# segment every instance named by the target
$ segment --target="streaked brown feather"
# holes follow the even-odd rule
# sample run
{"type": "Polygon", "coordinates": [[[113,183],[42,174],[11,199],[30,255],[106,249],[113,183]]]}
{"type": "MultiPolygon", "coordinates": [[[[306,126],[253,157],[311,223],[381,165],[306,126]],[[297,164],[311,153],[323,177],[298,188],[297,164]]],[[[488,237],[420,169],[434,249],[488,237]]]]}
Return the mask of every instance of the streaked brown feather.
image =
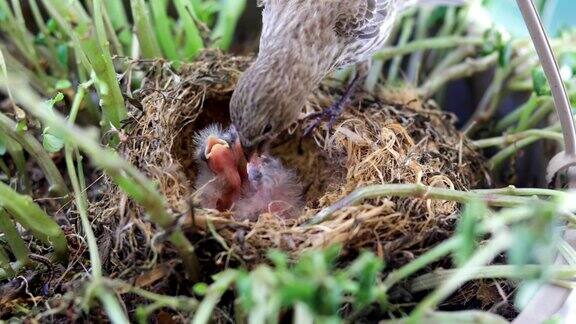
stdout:
{"type": "Polygon", "coordinates": [[[258,57],[250,68],[243,74],[233,95],[230,106],[231,117],[239,132],[242,143],[247,148],[267,140],[287,127],[297,119],[306,99],[326,75],[338,68],[348,65],[368,60],[372,54],[383,46],[389,34],[398,11],[417,0],[259,0],[258,5],[264,5],[263,16],[263,26],[258,57]],[[269,128],[272,132],[263,132],[269,128]]]}

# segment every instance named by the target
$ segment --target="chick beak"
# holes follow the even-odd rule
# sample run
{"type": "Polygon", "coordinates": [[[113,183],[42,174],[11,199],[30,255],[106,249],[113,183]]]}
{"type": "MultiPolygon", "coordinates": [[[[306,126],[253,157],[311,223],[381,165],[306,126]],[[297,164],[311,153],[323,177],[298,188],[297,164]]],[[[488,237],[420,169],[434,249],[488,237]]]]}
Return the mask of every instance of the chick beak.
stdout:
{"type": "Polygon", "coordinates": [[[252,182],[251,184],[253,185],[260,180],[262,176],[261,169],[261,158],[257,155],[252,155],[250,159],[247,164],[247,171],[248,179],[252,182]]]}
{"type": "Polygon", "coordinates": [[[214,148],[221,146],[224,148],[229,148],[229,144],[226,141],[215,136],[209,136],[206,142],[205,148],[204,151],[204,156],[206,160],[209,160],[213,153],[214,148]]]}
{"type": "Polygon", "coordinates": [[[225,179],[228,189],[232,192],[238,190],[241,186],[241,177],[237,166],[238,162],[236,157],[228,142],[215,136],[210,136],[206,141],[206,145],[204,153],[209,169],[217,176],[225,179]]]}

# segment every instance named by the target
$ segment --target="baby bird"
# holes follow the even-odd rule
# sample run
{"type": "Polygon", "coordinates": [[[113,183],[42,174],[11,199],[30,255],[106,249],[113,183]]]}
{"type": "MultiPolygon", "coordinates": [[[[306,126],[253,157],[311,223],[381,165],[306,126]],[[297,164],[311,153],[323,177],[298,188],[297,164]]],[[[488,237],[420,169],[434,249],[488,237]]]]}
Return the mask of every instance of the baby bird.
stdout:
{"type": "MultiPolygon", "coordinates": [[[[263,16],[263,25],[258,56],[252,65],[243,73],[233,94],[230,105],[230,112],[233,124],[237,127],[243,148],[248,151],[259,151],[261,147],[291,124],[296,121],[309,95],[316,89],[323,78],[336,69],[349,65],[368,61],[371,56],[383,46],[389,35],[398,13],[411,5],[431,3],[460,4],[466,0],[260,0],[259,4],[264,5],[263,16]]],[[[342,99],[325,112],[333,123],[358,84],[366,75],[357,75],[349,86],[342,99]]]]}
{"type": "Polygon", "coordinates": [[[243,220],[244,219],[255,220],[263,213],[267,212],[284,219],[295,218],[303,207],[303,187],[293,172],[283,167],[280,160],[265,155],[263,156],[253,156],[248,163],[248,182],[241,199],[235,205],[233,209],[237,219],[243,220]]]}
{"type": "Polygon", "coordinates": [[[202,207],[216,209],[220,211],[225,211],[230,209],[235,201],[240,197],[243,187],[243,183],[247,178],[247,163],[235,129],[233,127],[223,130],[220,125],[214,124],[204,129],[195,135],[194,141],[196,148],[195,156],[200,169],[196,181],[196,188],[198,189],[200,202],[202,207]]]}

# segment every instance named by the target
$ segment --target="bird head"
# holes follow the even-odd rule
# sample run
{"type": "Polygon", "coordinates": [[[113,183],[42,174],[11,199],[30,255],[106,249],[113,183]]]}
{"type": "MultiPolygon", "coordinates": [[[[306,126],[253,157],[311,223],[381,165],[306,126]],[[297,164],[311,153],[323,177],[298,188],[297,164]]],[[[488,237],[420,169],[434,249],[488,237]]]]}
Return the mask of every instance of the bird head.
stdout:
{"type": "Polygon", "coordinates": [[[219,125],[215,124],[204,129],[195,135],[194,139],[196,146],[196,158],[201,162],[206,163],[209,169],[216,175],[221,174],[236,177],[236,173],[241,180],[247,178],[246,167],[246,161],[240,141],[234,128],[230,128],[223,130],[219,125]]]}
{"type": "Polygon", "coordinates": [[[230,113],[232,124],[236,127],[242,146],[250,157],[251,153],[262,153],[276,136],[289,127],[292,123],[296,122],[306,101],[307,93],[297,81],[289,82],[285,79],[286,75],[281,71],[277,71],[272,67],[279,66],[273,62],[263,62],[259,60],[242,75],[232,96],[230,104],[230,113]]]}
{"type": "Polygon", "coordinates": [[[236,158],[233,151],[230,146],[229,143],[222,139],[214,136],[208,136],[204,151],[204,157],[206,160],[209,167],[214,173],[218,174],[230,169],[235,170],[236,168],[236,158]]]}
{"type": "Polygon", "coordinates": [[[282,180],[286,172],[281,164],[280,160],[265,155],[259,156],[254,155],[248,163],[247,167],[248,179],[251,185],[255,187],[272,187],[282,180]]]}

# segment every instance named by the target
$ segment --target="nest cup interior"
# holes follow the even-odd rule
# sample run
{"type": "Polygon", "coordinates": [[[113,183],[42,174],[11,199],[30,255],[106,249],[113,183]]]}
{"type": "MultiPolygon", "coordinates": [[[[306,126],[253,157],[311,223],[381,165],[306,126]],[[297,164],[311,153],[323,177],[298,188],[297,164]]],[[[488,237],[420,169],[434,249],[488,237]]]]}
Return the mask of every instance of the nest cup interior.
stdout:
{"type": "MultiPolygon", "coordinates": [[[[408,90],[378,91],[378,96],[360,93],[349,105],[331,131],[323,123],[310,138],[302,139],[305,118],[281,135],[272,147],[272,154],[281,159],[286,167],[296,171],[305,188],[306,207],[298,218],[286,220],[266,212],[255,221],[236,221],[231,213],[201,209],[192,201],[196,190],[193,186],[197,170],[194,160],[193,134],[213,122],[229,125],[228,103],[239,75],[249,64],[249,59],[208,55],[195,63],[185,66],[177,73],[160,66],[147,79],[142,88],[142,109],[122,144],[124,154],[157,182],[173,213],[190,215],[190,231],[211,237],[208,224],[212,224],[231,251],[249,265],[263,261],[268,248],[279,248],[295,256],[307,250],[338,243],[353,251],[368,248],[378,252],[389,264],[400,265],[422,253],[452,232],[458,205],[452,202],[427,200],[418,197],[410,198],[384,197],[366,200],[358,205],[344,207],[318,226],[304,226],[303,223],[323,208],[335,203],[359,187],[375,184],[404,183],[422,183],[427,185],[464,190],[482,186],[486,178],[481,158],[453,126],[453,119],[435,107],[433,103],[421,101],[408,90]]],[[[301,116],[324,109],[340,98],[342,85],[325,83],[312,95],[301,116]]]]}
{"type": "MultiPolygon", "coordinates": [[[[329,187],[334,187],[343,183],[346,173],[345,166],[340,159],[331,158],[320,146],[316,145],[314,139],[310,137],[303,138],[301,127],[297,127],[289,132],[284,133],[271,145],[269,154],[280,159],[285,167],[296,172],[298,180],[302,182],[304,189],[303,196],[308,208],[317,208],[319,199],[329,187]]],[[[215,123],[228,127],[231,123],[228,108],[231,93],[217,98],[206,98],[201,111],[194,120],[188,120],[186,116],[182,116],[183,120],[178,124],[187,124],[175,141],[171,151],[172,156],[182,165],[193,189],[192,197],[200,188],[193,188],[198,172],[197,162],[191,154],[195,149],[194,137],[195,133],[215,123]]]]}

